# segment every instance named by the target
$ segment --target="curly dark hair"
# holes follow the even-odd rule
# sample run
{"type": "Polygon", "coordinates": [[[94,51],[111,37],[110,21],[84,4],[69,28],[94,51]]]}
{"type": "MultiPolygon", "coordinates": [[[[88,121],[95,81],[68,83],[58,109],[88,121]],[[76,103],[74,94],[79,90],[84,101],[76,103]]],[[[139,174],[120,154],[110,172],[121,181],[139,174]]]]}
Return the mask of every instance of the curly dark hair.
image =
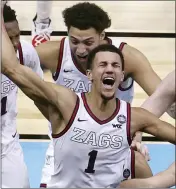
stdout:
{"type": "Polygon", "coordinates": [[[11,9],[11,7],[6,4],[5,3],[3,10],[3,15],[5,24],[7,22],[17,21],[16,15],[15,12],[16,14],[15,10],[11,9]]]}
{"type": "Polygon", "coordinates": [[[105,29],[110,27],[111,25],[111,20],[108,15],[103,9],[96,5],[97,4],[86,2],[82,2],[84,3],[79,3],[69,8],[66,8],[62,13],[64,20],[66,26],[68,30],[69,30],[71,26],[75,27],[81,30],[85,30],[91,28],[91,27],[95,29],[96,31],[100,33],[105,29]]]}
{"type": "Polygon", "coordinates": [[[87,69],[92,69],[92,67],[93,61],[95,57],[98,52],[112,52],[116,53],[120,56],[122,63],[122,71],[124,71],[124,57],[120,49],[114,46],[115,45],[107,44],[102,44],[104,45],[100,45],[96,47],[89,53],[88,58],[87,65],[87,69]]]}

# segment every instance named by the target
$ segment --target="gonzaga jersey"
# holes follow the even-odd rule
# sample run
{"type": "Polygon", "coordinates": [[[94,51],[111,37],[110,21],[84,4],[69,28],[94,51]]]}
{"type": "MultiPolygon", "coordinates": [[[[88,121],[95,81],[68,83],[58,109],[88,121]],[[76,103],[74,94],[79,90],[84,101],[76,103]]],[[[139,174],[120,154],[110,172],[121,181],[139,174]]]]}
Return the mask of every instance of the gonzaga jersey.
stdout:
{"type": "MultiPolygon", "coordinates": [[[[54,78],[56,84],[62,85],[66,87],[71,89],[77,93],[80,92],[86,92],[90,91],[91,87],[91,83],[88,79],[86,75],[85,71],[80,70],[80,69],[73,57],[70,48],[69,42],[69,38],[67,36],[66,38],[62,38],[60,46],[60,47],[57,70],[53,77],[53,80],[54,78]]],[[[130,77],[126,77],[122,83],[119,87],[116,93],[116,97],[127,102],[131,102],[133,98],[134,94],[133,85],[133,79],[130,77]]],[[[112,41],[111,39],[107,38],[108,42],[112,44],[121,49],[122,49],[125,44],[118,40],[114,40],[112,41]]]]}
{"type": "Polygon", "coordinates": [[[113,114],[107,120],[99,120],[91,111],[86,101],[85,93],[83,93],[78,95],[77,102],[75,108],[68,124],[65,129],[59,135],[53,135],[53,140],[55,160],[54,174],[51,178],[50,182],[48,185],[49,188],[102,188],[106,187],[116,188],[122,180],[133,177],[134,171],[134,161],[130,147],[131,142],[130,131],[130,103],[116,99],[116,108],[113,114]]]}
{"type": "MultiPolygon", "coordinates": [[[[2,139],[1,141],[2,145],[2,154],[7,153],[8,147],[10,151],[9,145],[15,140],[18,140],[19,137],[16,130],[16,126],[17,106],[17,93],[18,89],[16,85],[7,77],[5,75],[1,74],[1,119],[2,139]]],[[[39,76],[43,77],[43,73],[40,66],[40,62],[37,54],[35,50],[32,45],[27,42],[23,41],[21,41],[17,52],[17,56],[21,64],[25,65],[29,67],[35,71],[39,76]]]]}

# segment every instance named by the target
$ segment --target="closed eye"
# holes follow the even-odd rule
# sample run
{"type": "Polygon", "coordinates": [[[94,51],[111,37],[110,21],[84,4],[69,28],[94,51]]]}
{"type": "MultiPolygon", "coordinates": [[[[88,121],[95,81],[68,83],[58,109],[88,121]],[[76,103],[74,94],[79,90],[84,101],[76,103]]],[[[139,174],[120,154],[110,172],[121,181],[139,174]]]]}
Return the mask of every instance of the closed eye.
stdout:
{"type": "Polygon", "coordinates": [[[72,44],[77,45],[79,42],[75,40],[71,40],[72,44]]]}
{"type": "Polygon", "coordinates": [[[112,66],[115,68],[120,68],[121,66],[121,64],[116,62],[114,62],[113,64],[112,62],[112,66]]]}
{"type": "Polygon", "coordinates": [[[100,67],[104,67],[108,64],[106,62],[102,62],[99,64],[100,67]]]}
{"type": "Polygon", "coordinates": [[[90,46],[95,42],[89,41],[85,41],[84,44],[88,46],[90,46]]]}

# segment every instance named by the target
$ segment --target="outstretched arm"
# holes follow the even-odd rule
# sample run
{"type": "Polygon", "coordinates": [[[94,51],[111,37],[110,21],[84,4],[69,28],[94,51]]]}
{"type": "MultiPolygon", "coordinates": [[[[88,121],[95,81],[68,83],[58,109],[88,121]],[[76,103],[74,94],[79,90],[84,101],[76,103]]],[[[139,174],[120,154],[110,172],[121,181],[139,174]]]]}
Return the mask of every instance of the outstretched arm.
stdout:
{"type": "Polygon", "coordinates": [[[167,75],[159,85],[155,92],[143,103],[141,107],[149,111],[154,114],[158,117],[162,116],[162,114],[168,110],[168,109],[172,104],[175,100],[175,70],[173,71],[167,75]]]}
{"type": "Polygon", "coordinates": [[[131,108],[131,135],[133,136],[135,132],[140,131],[142,131],[157,137],[158,138],[162,140],[167,141],[171,143],[176,144],[176,128],[170,124],[166,122],[161,120],[157,117],[148,111],[144,109],[140,108],[131,108]]]}
{"type": "Polygon", "coordinates": [[[169,168],[164,171],[163,171],[152,177],[144,179],[133,179],[124,181],[120,184],[120,188],[166,188],[166,187],[168,188],[174,186],[175,186],[176,182],[175,181],[175,161],[169,168]]]}
{"type": "MultiPolygon", "coordinates": [[[[170,116],[172,116],[174,119],[176,115],[175,110],[175,102],[173,105],[173,103],[175,100],[175,70],[174,70],[166,76],[159,85],[153,94],[143,103],[142,108],[143,108],[149,111],[158,117],[159,117],[165,112],[169,109],[170,111],[168,112],[170,116]],[[171,111],[172,109],[173,107],[173,111],[171,111]]],[[[142,137],[142,132],[137,132],[132,144],[132,147],[141,146],[137,143],[141,141],[142,137]]]]}
{"type": "Polygon", "coordinates": [[[21,89],[27,96],[33,100],[38,103],[41,103],[46,106],[51,105],[55,107],[60,112],[61,112],[63,117],[66,122],[68,121],[71,115],[75,105],[77,96],[70,90],[66,88],[61,86],[57,86],[53,84],[48,84],[45,82],[38,76],[29,68],[25,66],[20,65],[20,64],[17,59],[16,54],[9,38],[3,24],[2,29],[2,73],[5,75],[17,85],[21,88],[21,89]]]}
{"type": "Polygon", "coordinates": [[[42,80],[29,68],[21,65],[18,60],[9,38],[3,24],[2,29],[2,73],[8,77],[18,85],[32,100],[41,102],[47,102],[52,104],[56,104],[57,94],[54,90],[50,89],[50,87],[42,80]]]}

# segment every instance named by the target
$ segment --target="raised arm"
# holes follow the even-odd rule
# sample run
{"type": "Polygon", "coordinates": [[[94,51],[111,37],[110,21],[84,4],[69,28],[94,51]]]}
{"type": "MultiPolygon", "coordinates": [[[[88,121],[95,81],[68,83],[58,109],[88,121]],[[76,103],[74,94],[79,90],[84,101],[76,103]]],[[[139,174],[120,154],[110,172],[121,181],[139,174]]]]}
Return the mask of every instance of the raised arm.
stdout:
{"type": "Polygon", "coordinates": [[[157,137],[158,138],[164,141],[167,141],[171,143],[176,144],[176,128],[170,124],[166,122],[161,120],[157,117],[148,111],[141,108],[131,108],[131,135],[133,136],[136,131],[142,131],[157,137]]]}
{"type": "MultiPolygon", "coordinates": [[[[174,70],[166,76],[158,86],[154,93],[142,104],[142,108],[143,108],[149,111],[158,117],[159,117],[165,112],[168,110],[169,115],[173,118],[175,118],[176,115],[175,110],[175,102],[173,105],[173,103],[175,100],[175,70],[174,70]]],[[[137,132],[133,141],[132,146],[133,147],[137,146],[136,144],[137,142],[141,142],[142,138],[142,132],[137,132]]],[[[140,149],[139,147],[138,151],[140,149]]],[[[145,156],[145,153],[144,154],[145,156]]]]}
{"type": "Polygon", "coordinates": [[[13,81],[33,100],[42,102],[42,101],[46,102],[50,102],[52,104],[56,104],[57,100],[57,94],[54,90],[50,90],[50,86],[44,84],[46,83],[38,77],[31,69],[25,66],[20,65],[20,64],[17,58],[14,50],[7,34],[5,30],[4,26],[2,26],[2,73],[8,77],[13,81]]]}
{"type": "Polygon", "coordinates": [[[2,73],[7,76],[11,80],[20,87],[21,90],[30,98],[36,102],[41,103],[47,106],[50,105],[56,108],[58,112],[61,112],[64,119],[67,122],[71,116],[73,110],[77,99],[76,94],[70,90],[61,86],[57,86],[53,84],[49,84],[49,85],[45,82],[29,68],[25,66],[20,65],[20,64],[17,59],[16,56],[14,49],[6,32],[4,26],[2,26],[2,73]]]}
{"type": "Polygon", "coordinates": [[[175,70],[174,70],[165,77],[159,85],[155,92],[143,103],[141,107],[149,111],[154,114],[158,117],[162,116],[162,114],[168,110],[168,109],[172,104],[175,100],[175,70]]]}

